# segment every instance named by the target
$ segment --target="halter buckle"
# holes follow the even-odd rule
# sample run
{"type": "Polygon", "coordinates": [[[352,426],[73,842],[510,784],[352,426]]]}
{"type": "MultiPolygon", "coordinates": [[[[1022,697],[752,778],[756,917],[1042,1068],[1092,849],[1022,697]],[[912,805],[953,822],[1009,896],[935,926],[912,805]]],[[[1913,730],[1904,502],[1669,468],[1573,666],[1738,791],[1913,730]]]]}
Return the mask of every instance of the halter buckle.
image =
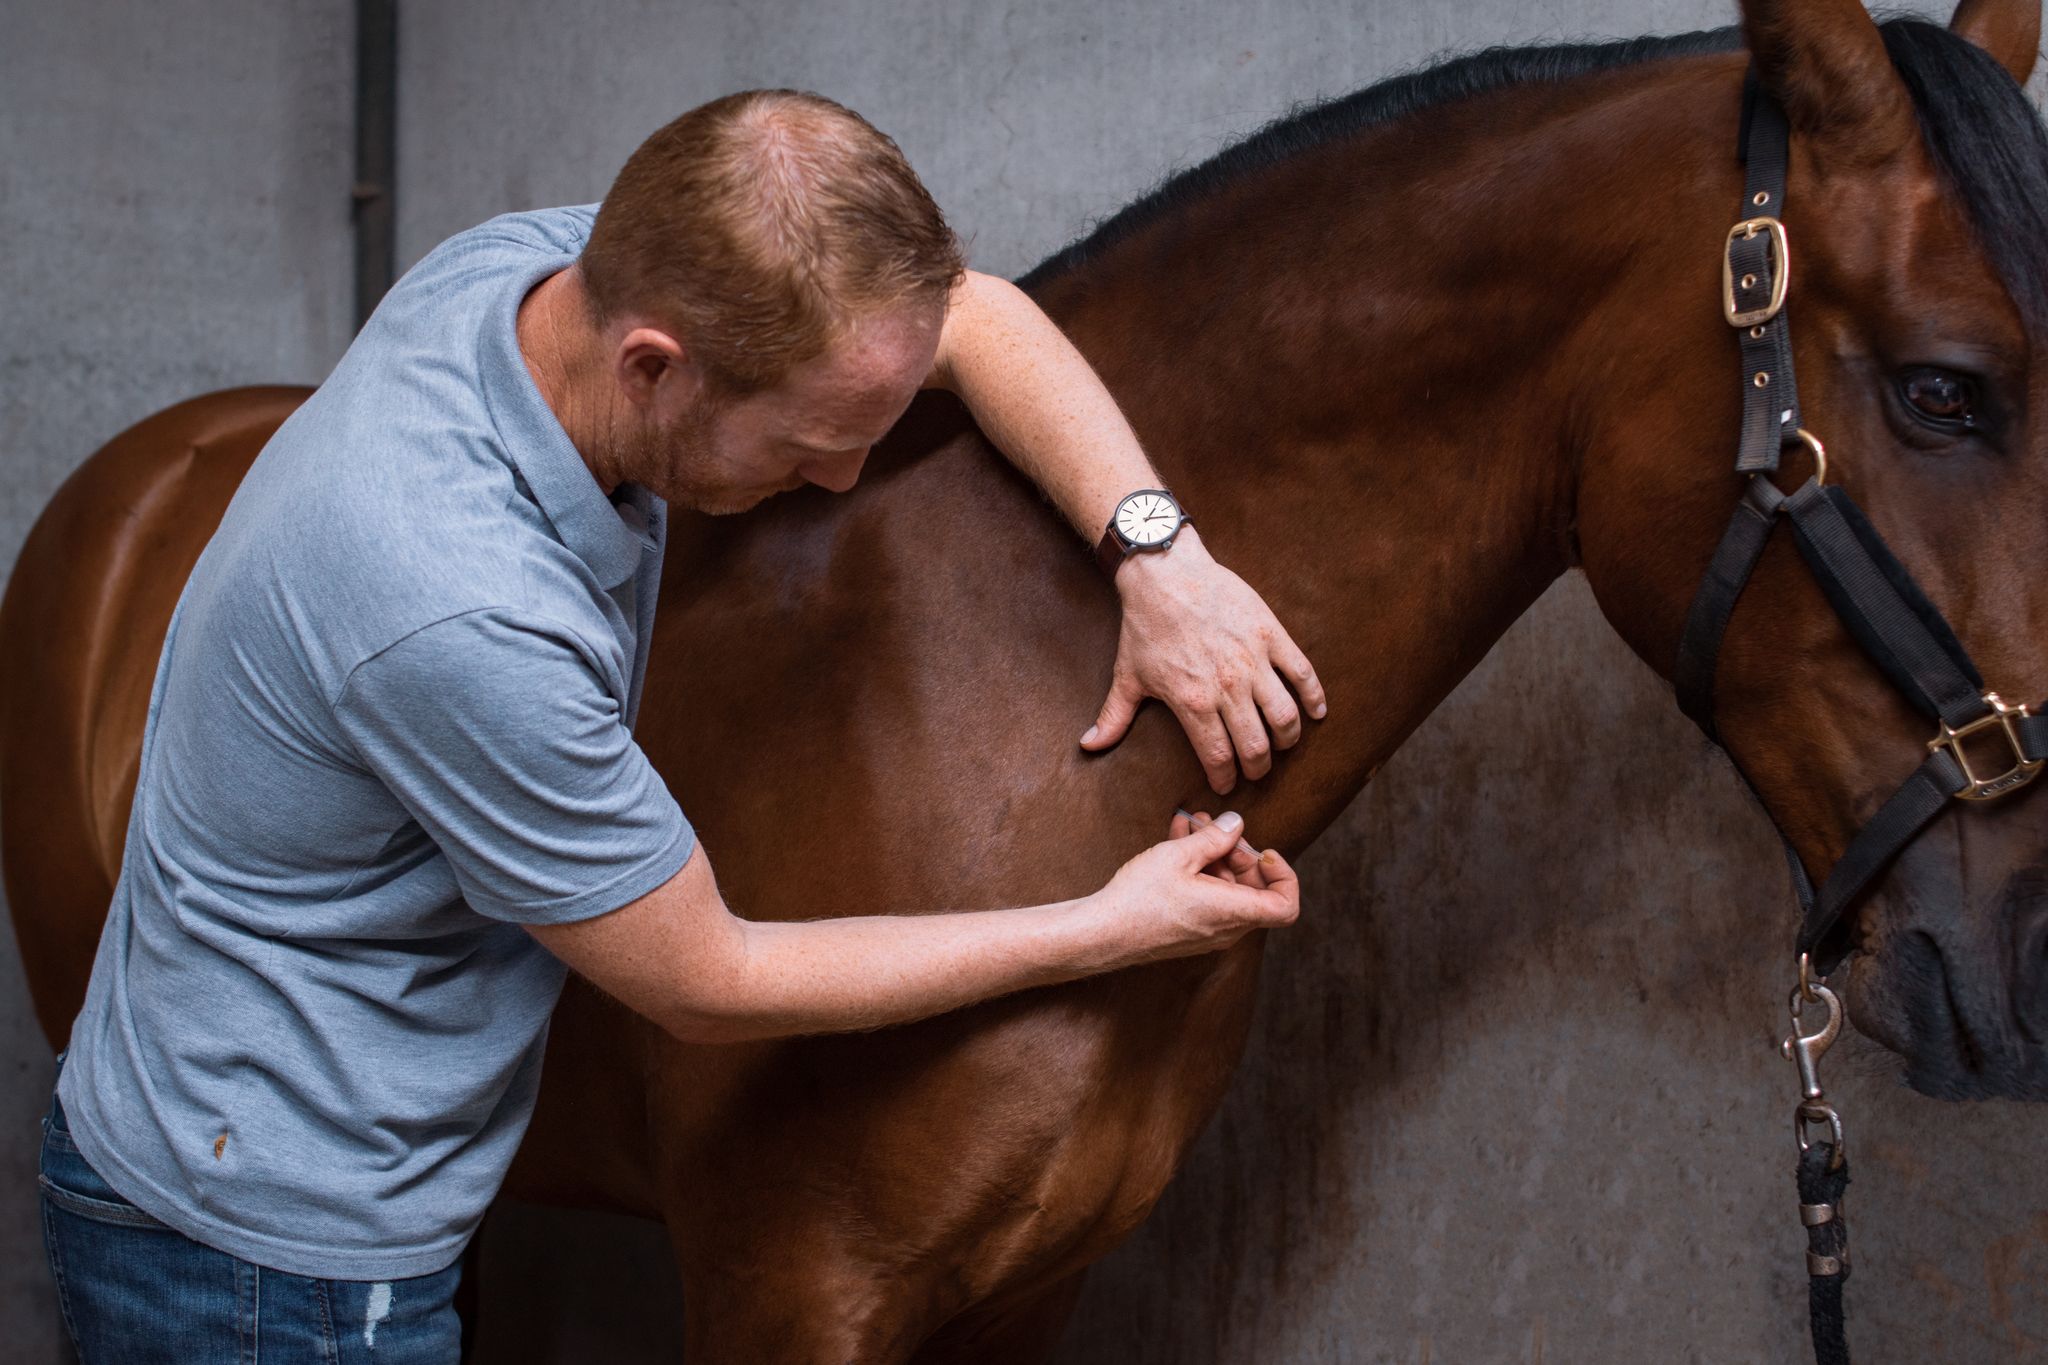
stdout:
{"type": "Polygon", "coordinates": [[[1953,794],[1960,799],[1975,801],[1993,800],[2030,783],[2038,776],[2043,766],[2043,760],[2027,758],[2014,722],[2031,714],[2026,704],[2008,705],[1994,692],[1986,692],[1983,699],[1991,709],[1989,714],[1954,729],[1943,720],[1938,735],[1926,745],[1931,753],[1946,748],[1964,774],[1966,785],[1953,794]],[[2004,735],[2013,759],[2012,766],[1993,776],[1979,776],[1972,766],[1963,741],[1969,737],[1995,728],[2004,735]]]}
{"type": "Polygon", "coordinates": [[[1722,266],[1722,300],[1724,316],[1730,327],[1748,327],[1768,322],[1783,309],[1789,284],[1789,244],[1783,224],[1776,217],[1765,215],[1744,220],[1731,227],[1724,243],[1722,266]],[[1767,305],[1743,310],[1737,297],[1736,273],[1733,256],[1736,243],[1755,238],[1760,232],[1769,235],[1772,257],[1769,272],[1770,295],[1767,305]]]}

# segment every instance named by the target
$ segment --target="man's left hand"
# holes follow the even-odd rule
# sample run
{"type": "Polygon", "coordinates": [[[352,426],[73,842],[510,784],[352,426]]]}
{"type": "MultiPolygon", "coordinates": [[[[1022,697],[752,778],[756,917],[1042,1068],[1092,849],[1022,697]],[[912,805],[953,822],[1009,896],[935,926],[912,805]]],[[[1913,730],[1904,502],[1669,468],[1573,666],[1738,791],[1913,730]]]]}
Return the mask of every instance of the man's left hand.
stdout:
{"type": "Polygon", "coordinates": [[[1240,764],[1245,777],[1256,779],[1271,771],[1273,750],[1290,748],[1301,738],[1303,713],[1320,720],[1326,713],[1326,696],[1312,666],[1256,591],[1209,555],[1192,527],[1186,527],[1166,552],[1132,554],[1115,576],[1122,603],[1122,626],[1111,688],[1096,722],[1081,739],[1082,748],[1099,752],[1121,741],[1146,695],[1163,700],[1183,724],[1215,792],[1227,793],[1234,787],[1240,764]]]}

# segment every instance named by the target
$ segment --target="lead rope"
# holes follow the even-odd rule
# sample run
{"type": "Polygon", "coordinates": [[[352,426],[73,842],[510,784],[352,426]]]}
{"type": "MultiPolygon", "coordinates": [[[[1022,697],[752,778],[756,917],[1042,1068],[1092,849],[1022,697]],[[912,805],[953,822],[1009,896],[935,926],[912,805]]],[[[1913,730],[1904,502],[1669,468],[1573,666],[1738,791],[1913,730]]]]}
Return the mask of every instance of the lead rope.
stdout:
{"type": "Polygon", "coordinates": [[[1850,1365],[1843,1291],[1850,1269],[1843,1199],[1849,1176],[1841,1117],[1827,1100],[1817,1072],[1820,1059],[1841,1032],[1842,1012],[1838,997],[1822,981],[1811,978],[1808,955],[1800,954],[1800,983],[1792,990],[1789,1005],[1793,1028],[1780,1050],[1798,1066],[1802,1095],[1793,1118],[1799,1156],[1796,1168],[1800,1219],[1807,1232],[1810,1330],[1817,1365],[1850,1365]],[[1804,1032],[1806,1009],[1815,1004],[1825,1005],[1826,1019],[1815,1032],[1804,1032]]]}

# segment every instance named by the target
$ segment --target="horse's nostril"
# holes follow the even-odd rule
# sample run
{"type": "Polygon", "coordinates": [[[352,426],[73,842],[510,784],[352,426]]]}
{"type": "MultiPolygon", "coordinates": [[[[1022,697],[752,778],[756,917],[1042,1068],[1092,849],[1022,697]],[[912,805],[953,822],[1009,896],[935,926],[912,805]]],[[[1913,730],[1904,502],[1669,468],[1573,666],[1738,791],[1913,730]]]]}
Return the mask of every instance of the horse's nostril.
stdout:
{"type": "Polygon", "coordinates": [[[1948,968],[1933,936],[1918,930],[1903,935],[1892,949],[1894,979],[1905,1006],[1911,1040],[1909,1078],[1915,1087],[1929,1094],[1959,1093],[1953,1087],[1980,1069],[1981,1053],[1957,1005],[1948,968]]]}

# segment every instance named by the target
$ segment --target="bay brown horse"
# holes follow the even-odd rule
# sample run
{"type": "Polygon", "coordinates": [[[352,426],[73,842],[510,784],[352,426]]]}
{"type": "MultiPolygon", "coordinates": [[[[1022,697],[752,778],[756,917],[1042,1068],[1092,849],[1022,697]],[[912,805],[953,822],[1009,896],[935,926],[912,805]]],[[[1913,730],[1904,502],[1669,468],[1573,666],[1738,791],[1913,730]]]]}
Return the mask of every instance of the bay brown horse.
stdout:
{"type": "MultiPolygon", "coordinates": [[[[1291,118],[1164,187],[1026,281],[1098,368],[1218,555],[1261,590],[1319,664],[1333,713],[1238,802],[1261,841],[1299,852],[1553,579],[1576,566],[1629,646],[1668,676],[1683,615],[1735,495],[1735,348],[1716,304],[1721,243],[1741,191],[1734,151],[1744,53],[1724,34],[1478,54],[1291,118]]],[[[879,1033],[715,1047],[681,1045],[573,979],[553,1019],[542,1099],[507,1192],[664,1219],[681,1269],[693,1362],[1037,1362],[1050,1352],[1086,1268],[1147,1216],[1231,1077],[1253,1008],[1260,942],[1044,990],[879,1033]]],[[[916,404],[851,495],[793,494],[741,519],[675,518],[639,736],[715,855],[730,902],[755,918],[1044,902],[1089,891],[1206,785],[1172,719],[1151,707],[1117,752],[1089,758],[1073,747],[1112,661],[1116,604],[1083,549],[948,399],[916,404]]],[[[2048,335],[2048,145],[2019,87],[2039,45],[2039,0],[1966,0],[1952,27],[1870,21],[1854,0],[1751,0],[1744,32],[1795,131],[1790,192],[1799,377],[1837,471],[2008,696],[2048,679],[2048,588],[2033,581],[2048,527],[2048,364],[2031,349],[2048,335]]],[[[258,388],[199,398],[142,422],[82,465],[34,528],[0,612],[0,806],[8,893],[42,1028],[59,1045],[79,1004],[120,854],[151,673],[176,593],[242,473],[303,390],[258,388]]],[[[2048,838],[2032,791],[1991,809],[1948,812],[1860,911],[1851,1002],[1863,1027],[1904,1055],[1914,1083],[1944,1094],[2048,1094],[2048,838]]],[[[1858,651],[1785,541],[1768,551],[1729,632],[1718,677],[1722,736],[1816,876],[1925,749],[1917,719],[1858,651]]]]}

